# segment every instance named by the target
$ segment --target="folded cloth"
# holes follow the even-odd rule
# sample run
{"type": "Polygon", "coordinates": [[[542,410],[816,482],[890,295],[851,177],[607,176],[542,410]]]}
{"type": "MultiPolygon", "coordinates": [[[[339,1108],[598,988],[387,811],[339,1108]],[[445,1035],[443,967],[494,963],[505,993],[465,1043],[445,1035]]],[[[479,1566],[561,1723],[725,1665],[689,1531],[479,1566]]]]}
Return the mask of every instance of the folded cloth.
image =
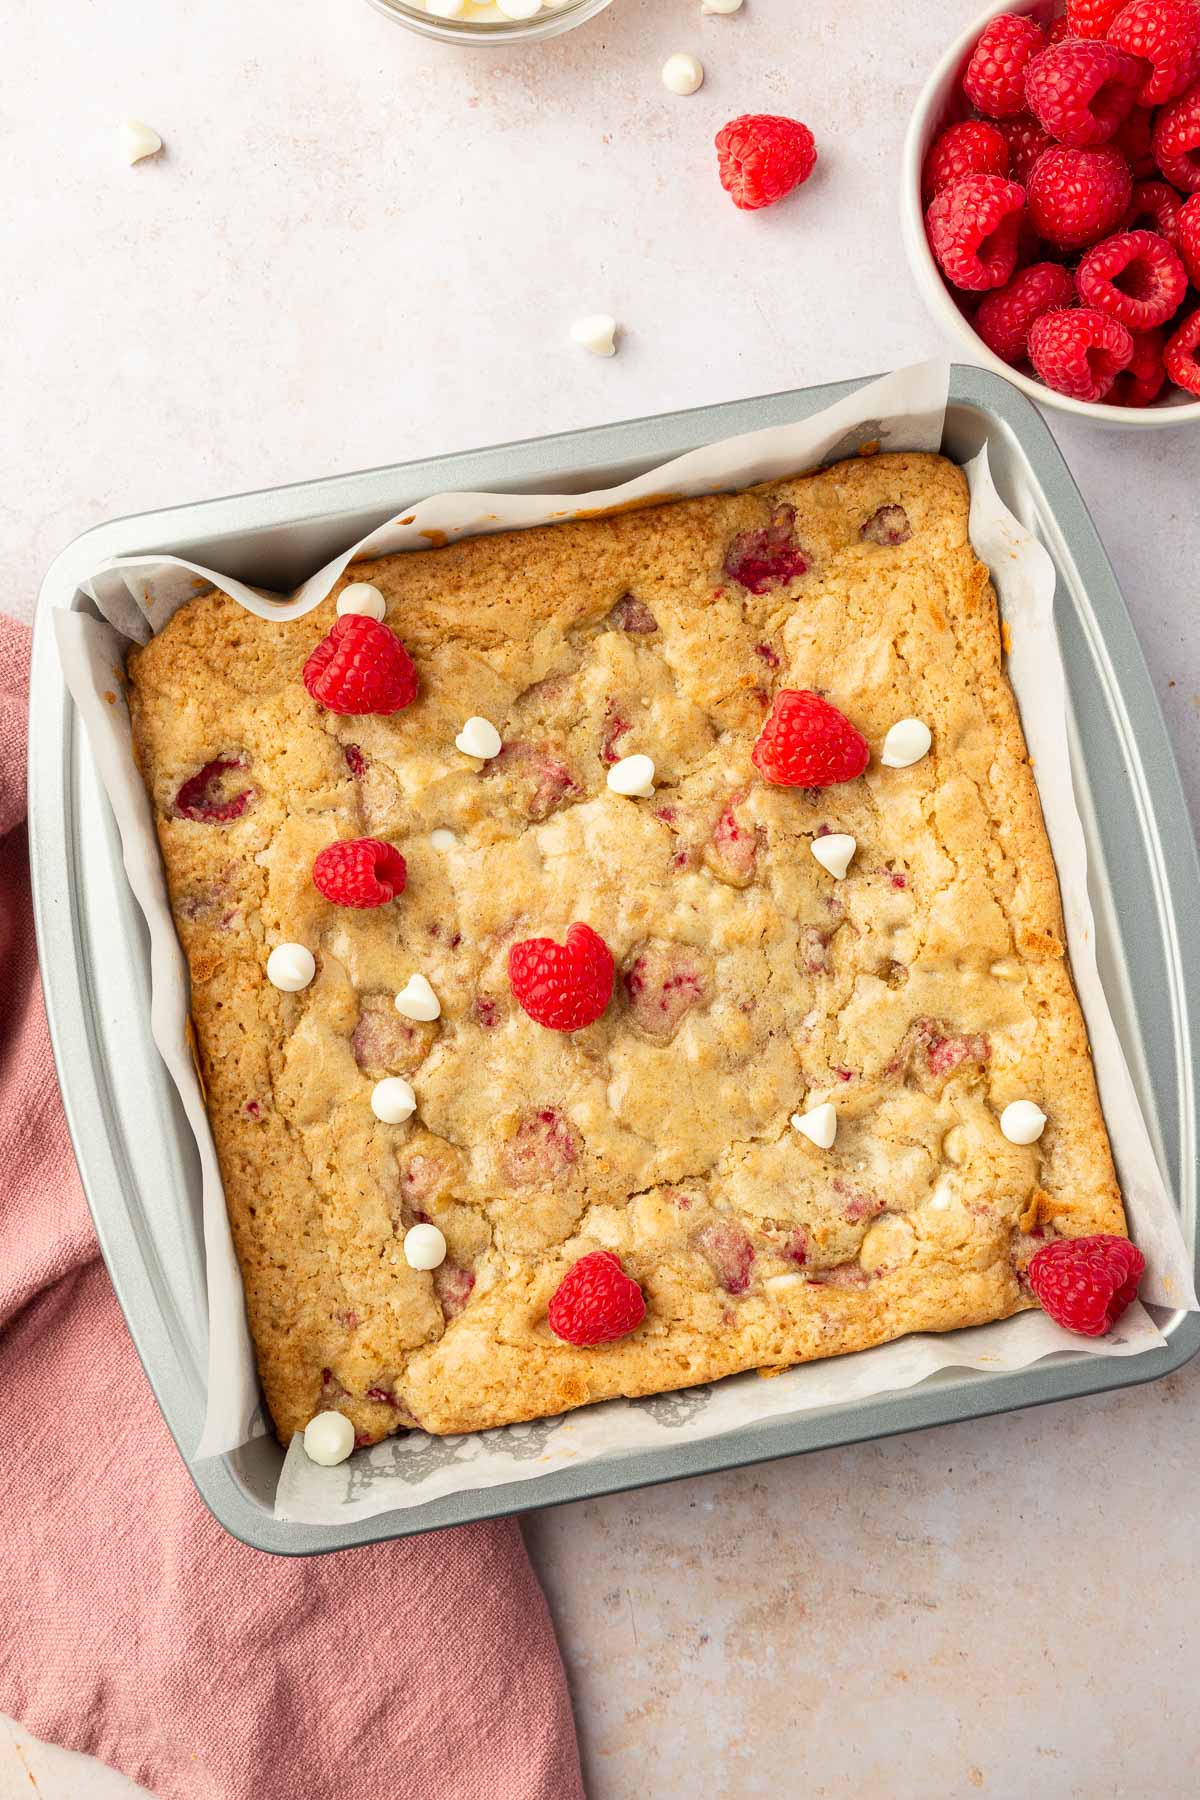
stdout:
{"type": "Polygon", "coordinates": [[[0,618],[0,1445],[0,1620],[0,1706],[39,1736],[101,1758],[168,1800],[583,1800],[568,1693],[550,1621],[515,1522],[479,1525],[317,1558],[267,1557],[230,1538],[206,1512],[170,1439],[127,1334],[89,1222],[58,1093],[36,967],[24,825],[29,633],[0,618]]]}

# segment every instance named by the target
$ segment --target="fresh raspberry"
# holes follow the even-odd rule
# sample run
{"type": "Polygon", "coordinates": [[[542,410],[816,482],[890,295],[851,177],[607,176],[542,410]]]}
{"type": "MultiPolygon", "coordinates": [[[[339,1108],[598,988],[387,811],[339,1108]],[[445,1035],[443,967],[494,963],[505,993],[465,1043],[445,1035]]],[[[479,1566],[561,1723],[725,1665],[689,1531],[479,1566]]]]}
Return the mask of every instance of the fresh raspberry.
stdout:
{"type": "Polygon", "coordinates": [[[1200,73],[1200,16],[1191,0],[1129,0],[1114,20],[1107,33],[1108,42],[1151,64],[1137,98],[1143,107],[1161,106],[1181,94],[1200,73]]]}
{"type": "Polygon", "coordinates": [[[985,290],[1003,286],[1015,270],[1025,191],[1019,185],[996,175],[969,175],[937,195],[926,212],[926,226],[931,248],[944,274],[953,285],[967,290],[985,290]]]}
{"type": "Polygon", "coordinates": [[[391,844],[373,837],[335,842],[319,852],[313,863],[312,878],[315,886],[332,903],[356,909],[367,909],[387,904],[404,891],[407,875],[405,860],[391,844]]]}
{"type": "Polygon", "coordinates": [[[607,1250],[589,1253],[575,1263],[559,1285],[549,1303],[546,1320],[552,1332],[564,1341],[580,1347],[591,1347],[627,1336],[641,1323],[647,1310],[640,1286],[624,1273],[619,1257],[607,1250]]]}
{"type": "Polygon", "coordinates": [[[1011,178],[1024,185],[1037,158],[1052,145],[1053,140],[1031,113],[1026,112],[1000,122],[997,127],[1004,136],[1009,150],[1011,178]]]}
{"type": "Polygon", "coordinates": [[[1028,344],[1030,358],[1040,378],[1054,390],[1087,402],[1104,399],[1118,374],[1130,362],[1134,347],[1129,330],[1118,320],[1092,307],[1044,313],[1030,328],[1028,344]]]}
{"type": "Polygon", "coordinates": [[[1192,394],[1200,397],[1200,320],[1200,308],[1196,308],[1181,324],[1168,340],[1164,354],[1167,376],[1180,387],[1192,394]]]}
{"type": "Polygon", "coordinates": [[[600,1019],[608,1004],[614,983],[614,958],[603,939],[586,924],[575,923],[568,929],[564,946],[548,938],[535,938],[514,944],[509,950],[508,971],[512,993],[528,1016],[547,1029],[570,1033],[586,1028],[600,1019]]]}
{"type": "Polygon", "coordinates": [[[1075,37],[1089,39],[1104,39],[1110,25],[1127,0],[1067,0],[1065,16],[1070,30],[1075,37]]]}
{"type": "Polygon", "coordinates": [[[1174,245],[1194,286],[1200,289],[1200,194],[1191,196],[1177,212],[1177,236],[1174,245]]]}
{"type": "Polygon", "coordinates": [[[1123,218],[1130,201],[1132,183],[1127,162],[1112,146],[1084,149],[1055,145],[1038,159],[1030,175],[1027,189],[1030,220],[1037,233],[1049,243],[1066,249],[1081,248],[1111,233],[1123,218]]]}
{"type": "Polygon", "coordinates": [[[1187,192],[1200,192],[1200,81],[1196,81],[1181,97],[1162,108],[1157,115],[1152,141],[1155,157],[1161,172],[1174,187],[1187,192]]]}
{"type": "Polygon", "coordinates": [[[803,690],[781,689],[752,751],[751,760],[766,780],[775,785],[822,788],[852,780],[864,773],[870,759],[870,749],[864,737],[839,710],[817,694],[803,690]]]}
{"type": "Polygon", "coordinates": [[[927,205],[938,192],[968,174],[983,173],[1007,176],[1009,172],[1009,145],[1000,127],[987,121],[970,119],[951,125],[936,141],[926,157],[922,180],[923,203],[927,205]]]}
{"type": "Polygon", "coordinates": [[[193,821],[214,824],[230,822],[240,817],[257,796],[252,786],[230,794],[222,778],[229,773],[247,767],[240,755],[212,760],[182,783],[175,798],[175,810],[179,817],[193,821]]]}
{"type": "Polygon", "coordinates": [[[1065,41],[1073,39],[1077,34],[1073,32],[1068,19],[1064,13],[1050,22],[1045,31],[1045,47],[1051,47],[1065,41]]]}
{"type": "Polygon", "coordinates": [[[418,684],[416,670],[408,653],[390,629],[365,615],[353,614],[339,618],[327,636],[316,646],[303,667],[303,681],[312,698],[328,710],[340,714],[392,714],[408,706],[415,697],[418,684]]]}
{"type": "Polygon", "coordinates": [[[1013,116],[1025,110],[1024,77],[1027,63],[1044,48],[1045,39],[1041,27],[1027,17],[1005,12],[992,20],[981,34],[963,77],[962,86],[968,97],[980,112],[993,119],[1013,116]]]}
{"type": "Polygon", "coordinates": [[[1107,397],[1108,404],[1129,407],[1149,406],[1155,402],[1167,378],[1164,360],[1165,333],[1161,328],[1143,333],[1133,332],[1133,353],[1127,367],[1119,373],[1107,397]]]}
{"type": "Polygon", "coordinates": [[[818,158],[812,133],[804,123],[776,115],[745,115],[728,122],[716,136],[720,182],[741,210],[755,210],[774,204],[810,176],[818,158]]]}
{"type": "Polygon", "coordinates": [[[1133,187],[1130,206],[1120,228],[1125,232],[1141,229],[1150,230],[1165,238],[1177,252],[1181,254],[1178,220],[1180,208],[1180,197],[1175,190],[1162,181],[1137,182],[1133,187]]]}
{"type": "Polygon", "coordinates": [[[1054,262],[1039,262],[1022,269],[1004,288],[986,295],[974,319],[975,330],[987,346],[1006,363],[1017,364],[1026,358],[1029,329],[1034,320],[1047,311],[1068,307],[1074,299],[1074,284],[1068,271],[1054,262]]]}
{"type": "Polygon", "coordinates": [[[1128,1240],[1108,1233],[1085,1237],[1056,1239],[1044,1245],[1031,1259],[1025,1273],[1044,1311],[1063,1327],[1082,1335],[1101,1336],[1110,1330],[1135,1297],[1146,1264],[1143,1254],[1128,1240]]]}
{"type": "Polygon", "coordinates": [[[1074,147],[1086,147],[1109,140],[1134,106],[1143,75],[1142,63],[1107,43],[1071,41],[1042,52],[1028,64],[1024,88],[1029,109],[1055,140],[1074,147]]]}
{"type": "Polygon", "coordinates": [[[1134,106],[1111,139],[1112,146],[1120,151],[1128,163],[1134,180],[1142,180],[1156,176],[1157,168],[1152,149],[1153,111],[1141,106],[1134,106]]]}
{"type": "Polygon", "coordinates": [[[1133,330],[1147,331],[1165,323],[1180,308],[1189,282],[1182,261],[1164,238],[1143,230],[1112,236],[1086,251],[1075,275],[1081,302],[1111,315],[1133,330]]]}

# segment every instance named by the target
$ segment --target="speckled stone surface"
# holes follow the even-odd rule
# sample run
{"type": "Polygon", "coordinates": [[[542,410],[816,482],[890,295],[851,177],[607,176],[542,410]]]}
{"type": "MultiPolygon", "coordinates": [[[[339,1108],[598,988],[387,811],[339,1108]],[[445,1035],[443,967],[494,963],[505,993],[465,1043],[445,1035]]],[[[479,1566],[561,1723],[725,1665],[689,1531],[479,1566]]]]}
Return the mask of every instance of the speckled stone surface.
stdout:
{"type": "MultiPolygon", "coordinates": [[[[581,31],[524,51],[451,50],[401,30],[359,0],[306,0],[256,9],[222,0],[197,8],[18,0],[0,78],[9,246],[0,273],[5,430],[0,436],[0,560],[6,607],[26,616],[54,552],[91,523],[128,511],[889,367],[940,347],[902,260],[894,182],[902,128],[923,74],[975,0],[830,7],[752,0],[733,18],[701,18],[698,0],[621,0],[581,31]],[[822,162],[805,192],[773,213],[739,216],[716,187],[710,138],[727,117],[744,110],[794,111],[815,129],[822,162]],[[624,326],[619,356],[595,360],[566,341],[573,318],[611,309],[624,326]],[[119,161],[114,125],[127,112],[160,130],[166,154],[130,170],[119,161]],[[708,79],[694,98],[666,94],[658,69],[676,49],[701,55],[708,79]]],[[[1012,1800],[1136,1800],[1200,1788],[1193,1482],[1200,1462],[1199,1374],[1190,1369],[1153,1388],[534,1516],[528,1534],[551,1595],[575,1689],[592,1800],[679,1791],[726,1800],[801,1792],[825,1800],[933,1800],[986,1793],[1012,1800]]],[[[1200,634],[1196,622],[1200,432],[1112,433],[1052,414],[1051,422],[1098,523],[1131,607],[1191,793],[1200,801],[1200,634]]],[[[0,1800],[37,1791],[44,1800],[92,1800],[134,1791],[97,1767],[6,1736],[0,1725],[0,1800]]]]}

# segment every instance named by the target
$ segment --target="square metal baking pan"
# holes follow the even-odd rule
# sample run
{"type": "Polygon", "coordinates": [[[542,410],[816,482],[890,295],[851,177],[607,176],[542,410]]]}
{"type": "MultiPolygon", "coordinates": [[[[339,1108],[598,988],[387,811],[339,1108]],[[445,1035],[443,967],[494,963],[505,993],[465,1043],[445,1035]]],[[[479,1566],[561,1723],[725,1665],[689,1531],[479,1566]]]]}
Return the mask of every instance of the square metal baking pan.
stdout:
{"type": "MultiPolygon", "coordinates": [[[[1200,1315],[1178,1312],[1160,1320],[1167,1347],[1129,1359],[1064,1354],[1016,1373],[944,1372],[909,1390],[783,1418],[678,1448],[642,1450],[517,1484],[463,1493],[347,1526],[321,1528],[276,1521],[271,1504],[282,1452],[267,1438],[221,1459],[193,1460],[204,1408],[206,1317],[196,1154],[179,1103],[150,1037],[147,932],[124,878],[117,833],[57,662],[50,609],[91,607],[76,585],[111,555],[170,551],[273,589],[286,589],[403,506],[440,490],[581,491],[616,483],[709,440],[811,415],[863,384],[821,386],[114,520],[83,535],[58,558],[41,589],[34,648],[30,750],[30,828],[36,915],[47,1010],[71,1133],[102,1248],[132,1335],[167,1422],[203,1499],[232,1534],[263,1550],[299,1554],[325,1551],[1147,1381],[1179,1368],[1200,1346],[1200,1315]]],[[[1087,840],[1102,975],[1154,1141],[1190,1247],[1197,1250],[1194,1044],[1200,1012],[1200,870],[1178,773],[1132,625],[1094,526],[1049,431],[1032,403],[1002,378],[973,368],[954,367],[943,449],[961,463],[987,442],[998,487],[1013,511],[1040,536],[1057,565],[1056,617],[1068,676],[1073,763],[1087,840]]]]}

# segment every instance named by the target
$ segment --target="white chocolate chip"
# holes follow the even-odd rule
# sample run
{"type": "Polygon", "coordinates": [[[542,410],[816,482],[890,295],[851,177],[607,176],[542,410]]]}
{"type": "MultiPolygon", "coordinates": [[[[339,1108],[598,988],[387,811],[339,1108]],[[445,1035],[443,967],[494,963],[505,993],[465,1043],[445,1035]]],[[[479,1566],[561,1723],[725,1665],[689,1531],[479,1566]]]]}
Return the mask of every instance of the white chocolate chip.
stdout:
{"type": "Polygon", "coordinates": [[[464,12],[465,0],[425,0],[426,11],[436,17],[449,18],[458,17],[464,12]]]}
{"type": "Polygon", "coordinates": [[[833,1104],[826,1102],[803,1114],[792,1114],[790,1122],[794,1128],[821,1149],[830,1149],[834,1143],[837,1131],[837,1116],[833,1104]]]}
{"type": "Polygon", "coordinates": [[[676,53],[668,58],[661,71],[662,84],[672,93],[681,96],[688,96],[698,91],[704,80],[703,66],[695,56],[687,53],[676,53]]]}
{"type": "Polygon", "coordinates": [[[121,121],[118,129],[122,152],[127,162],[132,165],[145,158],[157,154],[163,148],[161,136],[151,127],[140,121],[127,118],[121,121]]]}
{"type": "Polygon", "coordinates": [[[479,716],[469,717],[455,740],[455,745],[462,753],[488,761],[498,755],[502,747],[500,734],[491,722],[479,716]]]}
{"type": "Polygon", "coordinates": [[[912,717],[897,722],[887,732],[880,760],[884,766],[892,768],[904,768],[916,763],[928,753],[932,740],[930,731],[923,721],[912,717]]]}
{"type": "Polygon", "coordinates": [[[740,10],[744,0],[701,0],[701,8],[702,14],[711,15],[730,15],[740,10]]]}
{"type": "Polygon", "coordinates": [[[816,861],[837,880],[843,879],[857,848],[855,837],[845,834],[831,833],[814,839],[811,845],[812,854],[816,861]]]}
{"type": "Polygon", "coordinates": [[[607,785],[615,793],[627,796],[648,798],[653,796],[655,767],[653,760],[645,754],[632,754],[618,760],[609,770],[607,776],[607,785]]]}
{"type": "Polygon", "coordinates": [[[806,1284],[803,1276],[797,1273],[787,1273],[768,1277],[763,1284],[764,1288],[771,1291],[776,1291],[792,1289],[806,1284]]]}
{"type": "Polygon", "coordinates": [[[989,973],[993,978],[1009,982],[1020,981],[1024,979],[1024,972],[1020,962],[1010,959],[1005,959],[990,965],[989,973]]]}
{"type": "Polygon", "coordinates": [[[430,1223],[418,1223],[407,1230],[403,1242],[404,1255],[409,1266],[414,1269],[428,1271],[438,1268],[446,1259],[447,1247],[445,1237],[438,1227],[430,1223]]]}
{"type": "Polygon", "coordinates": [[[1018,1100],[1006,1106],[1000,1116],[1000,1129],[1006,1139],[1016,1145],[1027,1146],[1037,1141],[1041,1136],[1047,1121],[1046,1116],[1036,1104],[1028,1100],[1018,1100]]]}
{"type": "Polygon", "coordinates": [[[337,599],[336,610],[338,616],[357,615],[366,616],[381,622],[386,614],[386,602],[380,590],[372,584],[365,582],[352,582],[344,589],[337,599]]]}
{"type": "Polygon", "coordinates": [[[574,343],[598,356],[611,357],[616,354],[615,336],[617,329],[617,322],[611,315],[598,314],[580,317],[570,327],[570,337],[574,343]]]}
{"type": "Polygon", "coordinates": [[[458,839],[455,833],[447,828],[441,827],[434,829],[430,834],[430,844],[436,851],[447,851],[452,849],[458,844],[458,839]]]}
{"type": "Polygon", "coordinates": [[[411,1117],[416,1108],[416,1098],[412,1086],[402,1077],[387,1077],[376,1083],[371,1093],[371,1108],[376,1117],[382,1122],[389,1124],[399,1124],[411,1117]]]}
{"type": "Polygon", "coordinates": [[[303,1432],[303,1447],[310,1461],[323,1466],[334,1466],[345,1461],[353,1451],[355,1440],[355,1428],[346,1416],[336,1411],[328,1410],[314,1416],[303,1432]]]}
{"type": "Polygon", "coordinates": [[[440,1016],[441,1008],[438,998],[426,977],[418,972],[409,977],[405,987],[395,995],[395,1009],[403,1016],[414,1021],[427,1022],[435,1020],[440,1016]]]}
{"type": "Polygon", "coordinates": [[[517,20],[526,20],[534,17],[541,9],[541,0],[496,0],[500,12],[507,18],[517,20]]]}
{"type": "Polygon", "coordinates": [[[315,960],[309,948],[297,943],[287,942],[278,945],[271,951],[267,959],[266,972],[269,982],[280,991],[292,993],[305,989],[314,979],[316,967],[315,960]]]}

